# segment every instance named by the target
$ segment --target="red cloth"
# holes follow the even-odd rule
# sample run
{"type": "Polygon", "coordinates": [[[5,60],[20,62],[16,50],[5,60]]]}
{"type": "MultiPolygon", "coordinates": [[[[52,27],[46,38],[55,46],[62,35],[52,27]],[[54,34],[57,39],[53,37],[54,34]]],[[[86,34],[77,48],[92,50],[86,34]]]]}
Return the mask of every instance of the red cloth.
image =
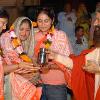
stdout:
{"type": "Polygon", "coordinates": [[[73,61],[73,65],[74,65],[72,70],[71,85],[72,90],[74,95],[74,99],[77,100],[94,100],[94,83],[95,85],[94,79],[95,77],[94,76],[96,75],[92,74],[91,74],[83,70],[82,68],[85,64],[85,55],[92,51],[94,49],[90,50],[86,50],[84,51],[78,56],[71,55],[71,57],[73,61]]]}
{"type": "Polygon", "coordinates": [[[96,95],[96,99],[94,100],[100,100],[100,86],[99,88],[96,95]]]}

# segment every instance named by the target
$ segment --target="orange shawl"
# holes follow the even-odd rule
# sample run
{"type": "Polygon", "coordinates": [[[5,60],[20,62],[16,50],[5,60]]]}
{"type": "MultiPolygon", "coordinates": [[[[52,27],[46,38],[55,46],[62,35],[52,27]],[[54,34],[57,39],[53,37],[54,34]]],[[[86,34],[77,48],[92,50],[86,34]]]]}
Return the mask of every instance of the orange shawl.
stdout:
{"type": "Polygon", "coordinates": [[[71,55],[71,57],[73,61],[73,65],[74,65],[72,70],[72,74],[70,75],[72,75],[71,80],[71,87],[74,95],[74,99],[77,100],[94,100],[94,86],[95,82],[94,81],[95,77],[94,76],[96,75],[92,74],[91,74],[83,70],[82,68],[85,64],[85,55],[93,50],[85,50],[87,51],[83,51],[79,56],[75,56],[71,55]]]}

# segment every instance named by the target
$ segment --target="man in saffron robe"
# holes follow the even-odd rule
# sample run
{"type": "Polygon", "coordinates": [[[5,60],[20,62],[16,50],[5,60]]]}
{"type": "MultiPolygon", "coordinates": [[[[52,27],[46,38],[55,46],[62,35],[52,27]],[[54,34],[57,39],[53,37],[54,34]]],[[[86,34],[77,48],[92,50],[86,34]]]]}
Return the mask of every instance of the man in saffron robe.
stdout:
{"type": "Polygon", "coordinates": [[[100,100],[100,74],[98,74],[100,69],[100,10],[98,10],[97,13],[97,19],[94,24],[95,24],[96,29],[94,33],[94,48],[88,50],[84,50],[79,56],[70,55],[70,58],[59,55],[55,55],[55,59],[56,61],[61,63],[65,65],[66,65],[66,67],[72,70],[71,79],[71,83],[70,85],[74,95],[74,98],[72,99],[79,100],[100,100]],[[96,66],[94,62],[93,64],[93,61],[95,61],[97,65],[96,66]],[[88,73],[88,72],[92,72],[93,73],[88,73]],[[92,65],[91,63],[91,60],[92,61],[92,65]],[[95,65],[96,67],[94,67],[95,65]],[[85,66],[87,67],[84,67],[85,66]],[[94,73],[96,74],[93,74],[94,73]],[[94,64],[94,66],[93,65],[94,64]]]}

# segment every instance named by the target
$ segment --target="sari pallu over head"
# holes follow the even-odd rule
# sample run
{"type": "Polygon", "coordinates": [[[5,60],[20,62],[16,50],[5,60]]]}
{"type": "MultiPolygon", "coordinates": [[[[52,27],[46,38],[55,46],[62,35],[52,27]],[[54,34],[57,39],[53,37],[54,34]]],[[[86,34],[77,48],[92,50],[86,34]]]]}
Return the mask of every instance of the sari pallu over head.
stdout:
{"type": "MultiPolygon", "coordinates": [[[[24,48],[23,48],[26,54],[30,57],[32,57],[34,52],[34,36],[32,24],[31,25],[31,29],[29,37],[26,39],[28,40],[22,41],[22,44],[24,48]]],[[[28,20],[32,23],[32,22],[29,18],[25,17],[20,17],[16,19],[16,20],[12,25],[13,28],[10,30],[14,29],[16,36],[19,37],[19,32],[20,26],[23,20],[27,19],[28,20]]]]}

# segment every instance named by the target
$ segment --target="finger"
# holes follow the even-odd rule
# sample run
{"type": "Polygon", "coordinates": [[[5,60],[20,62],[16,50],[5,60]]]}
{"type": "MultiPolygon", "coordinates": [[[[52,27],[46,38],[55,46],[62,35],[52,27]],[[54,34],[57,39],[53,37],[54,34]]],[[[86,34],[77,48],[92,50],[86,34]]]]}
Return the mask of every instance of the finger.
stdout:
{"type": "Polygon", "coordinates": [[[33,63],[23,62],[22,61],[23,64],[33,66],[33,63]]]}

